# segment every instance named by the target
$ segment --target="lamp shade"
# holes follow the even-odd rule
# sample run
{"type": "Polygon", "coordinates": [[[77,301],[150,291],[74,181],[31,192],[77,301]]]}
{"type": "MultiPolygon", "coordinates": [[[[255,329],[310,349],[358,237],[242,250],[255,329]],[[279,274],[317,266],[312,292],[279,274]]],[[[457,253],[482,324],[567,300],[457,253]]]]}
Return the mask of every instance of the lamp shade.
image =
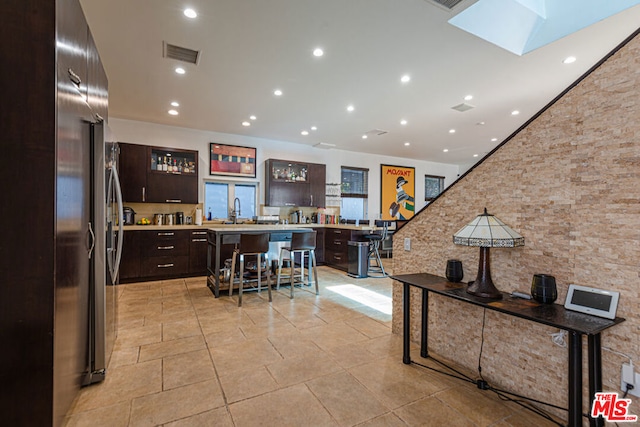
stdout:
{"type": "Polygon", "coordinates": [[[490,263],[490,254],[489,249],[493,247],[502,248],[511,248],[520,246],[524,246],[524,238],[496,217],[487,213],[486,207],[483,214],[479,215],[456,233],[454,234],[453,239],[454,244],[480,248],[479,266],[476,280],[470,283],[467,292],[471,294],[485,298],[502,299],[502,294],[494,285],[491,278],[490,263]]]}
{"type": "Polygon", "coordinates": [[[493,215],[487,213],[486,207],[483,214],[479,215],[473,220],[454,234],[453,238],[454,244],[467,246],[480,247],[499,247],[506,248],[524,246],[524,238],[493,215]]]}

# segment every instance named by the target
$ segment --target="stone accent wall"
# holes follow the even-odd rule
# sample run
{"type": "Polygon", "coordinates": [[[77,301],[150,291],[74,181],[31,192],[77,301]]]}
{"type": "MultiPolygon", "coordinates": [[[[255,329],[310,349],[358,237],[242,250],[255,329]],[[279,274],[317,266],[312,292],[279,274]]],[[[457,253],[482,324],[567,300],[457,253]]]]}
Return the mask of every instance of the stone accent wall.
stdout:
{"type": "MultiPolygon", "coordinates": [[[[526,127],[460,180],[394,235],[394,274],[425,272],[444,276],[447,259],[462,259],[466,281],[474,280],[478,266],[479,249],[453,245],[452,235],[486,208],[525,237],[525,247],[511,249],[491,249],[491,267],[493,280],[499,290],[529,292],[532,276],[537,273],[551,274],[556,278],[559,296],[556,303],[563,304],[570,283],[621,291],[618,314],[627,321],[602,334],[602,346],[629,355],[640,365],[640,41],[640,35],[629,42],[526,127]],[[411,252],[403,251],[404,237],[411,237],[411,252]]],[[[487,312],[482,360],[483,376],[493,385],[567,407],[567,349],[552,344],[550,334],[557,330],[493,312],[487,312]]],[[[435,296],[430,301],[429,351],[448,358],[474,371],[478,367],[483,309],[435,296]]],[[[619,391],[621,364],[629,359],[605,349],[603,353],[603,383],[606,390],[619,391]]],[[[402,287],[397,281],[394,285],[393,329],[395,333],[402,333],[402,287]]],[[[416,291],[412,308],[412,340],[419,342],[419,295],[416,291]]],[[[639,399],[634,398],[631,413],[640,415],[639,399]]],[[[586,412],[588,382],[584,381],[584,395],[586,412]]],[[[586,338],[584,356],[586,366],[586,338]]]]}

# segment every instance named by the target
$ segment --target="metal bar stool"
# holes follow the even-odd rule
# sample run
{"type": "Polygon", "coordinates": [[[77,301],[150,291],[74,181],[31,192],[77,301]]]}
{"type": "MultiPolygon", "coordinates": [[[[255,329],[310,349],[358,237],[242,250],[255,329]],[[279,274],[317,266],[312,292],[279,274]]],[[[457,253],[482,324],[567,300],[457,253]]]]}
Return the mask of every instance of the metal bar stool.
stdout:
{"type": "Polygon", "coordinates": [[[373,233],[363,236],[369,240],[368,269],[368,277],[386,277],[387,275],[384,269],[380,256],[379,251],[382,241],[386,239],[388,234],[388,228],[389,222],[376,220],[375,223],[376,227],[382,227],[382,231],[379,233],[373,233]]]}
{"type": "Polygon", "coordinates": [[[308,285],[311,286],[311,273],[313,270],[315,286],[315,295],[319,294],[316,259],[315,255],[316,241],[316,236],[317,232],[315,230],[310,232],[293,232],[290,246],[281,248],[280,252],[278,265],[277,284],[276,290],[279,290],[282,273],[282,269],[283,261],[288,259],[290,264],[290,275],[289,275],[291,291],[290,292],[290,298],[293,299],[294,288],[296,283],[295,262],[295,254],[300,252],[300,283],[304,283],[305,270],[304,261],[305,255],[308,251],[308,265],[307,269],[308,281],[308,285]],[[285,258],[283,252],[288,250],[290,258],[285,258]]]}
{"type": "Polygon", "coordinates": [[[240,234],[240,242],[233,253],[231,267],[231,274],[229,290],[229,296],[232,296],[236,259],[238,256],[240,261],[239,280],[239,290],[238,307],[242,305],[243,286],[245,281],[244,274],[245,260],[245,256],[256,256],[258,293],[261,291],[262,267],[261,257],[264,255],[266,262],[266,270],[267,286],[270,303],[272,299],[270,276],[271,274],[269,267],[269,258],[268,254],[270,233],[261,233],[257,234],[247,233],[240,234]]]}

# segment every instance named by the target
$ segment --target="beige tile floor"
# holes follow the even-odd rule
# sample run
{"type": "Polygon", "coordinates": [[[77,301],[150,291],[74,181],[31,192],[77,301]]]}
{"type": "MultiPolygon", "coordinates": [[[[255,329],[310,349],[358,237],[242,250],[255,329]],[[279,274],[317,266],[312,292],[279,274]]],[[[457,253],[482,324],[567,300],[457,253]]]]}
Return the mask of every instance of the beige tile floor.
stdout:
{"type": "MultiPolygon", "coordinates": [[[[265,292],[245,294],[242,308],[237,308],[237,296],[215,299],[207,287],[205,277],[119,285],[119,332],[105,382],[82,389],[65,420],[66,426],[332,426],[549,426],[554,425],[514,404],[499,400],[494,394],[417,366],[402,364],[402,338],[391,333],[390,305],[391,279],[351,279],[344,272],[320,266],[321,295],[317,297],[307,289],[296,290],[295,299],[290,300],[288,287],[276,292],[270,305],[265,292]],[[387,306],[387,313],[335,292],[335,286],[345,286],[361,293],[375,293],[377,302],[387,306]]],[[[411,356],[420,359],[414,346],[411,356]]]]}

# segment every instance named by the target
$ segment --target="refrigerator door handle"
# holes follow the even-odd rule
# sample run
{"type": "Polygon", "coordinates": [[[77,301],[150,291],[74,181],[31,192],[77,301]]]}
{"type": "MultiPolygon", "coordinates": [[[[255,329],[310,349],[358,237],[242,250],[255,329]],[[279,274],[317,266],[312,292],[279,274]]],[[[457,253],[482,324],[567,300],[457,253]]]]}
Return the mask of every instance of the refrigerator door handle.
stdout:
{"type": "Polygon", "coordinates": [[[92,257],[95,246],[96,240],[95,234],[92,227],[92,223],[88,221],[88,232],[91,238],[91,243],[88,249],[88,258],[91,259],[92,257]]]}
{"type": "Polygon", "coordinates": [[[116,283],[120,265],[124,235],[123,233],[124,231],[123,225],[124,221],[123,206],[121,187],[116,167],[112,168],[116,198],[118,209],[118,238],[116,254],[116,259],[114,265],[114,271],[112,277],[114,284],[116,283]]]}

